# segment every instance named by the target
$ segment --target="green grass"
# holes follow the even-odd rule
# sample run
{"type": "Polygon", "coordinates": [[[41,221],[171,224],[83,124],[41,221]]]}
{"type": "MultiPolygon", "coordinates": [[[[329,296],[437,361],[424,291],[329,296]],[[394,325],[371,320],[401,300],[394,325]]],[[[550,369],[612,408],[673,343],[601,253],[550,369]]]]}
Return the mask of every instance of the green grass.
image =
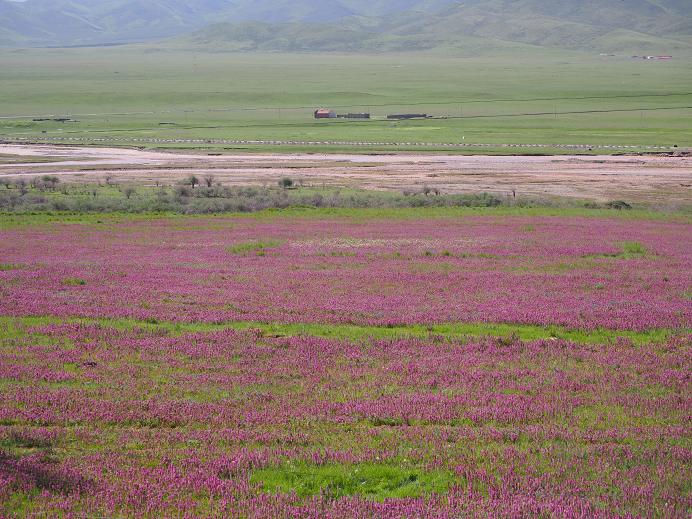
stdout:
{"type": "Polygon", "coordinates": [[[254,253],[258,255],[265,255],[267,250],[273,248],[280,246],[282,242],[277,240],[265,240],[261,241],[255,241],[240,243],[227,248],[228,252],[233,254],[244,255],[251,253],[254,253]]]}
{"type": "Polygon", "coordinates": [[[5,271],[18,270],[24,268],[24,265],[18,264],[17,264],[0,263],[0,271],[5,271]]]}
{"type": "MultiPolygon", "coordinates": [[[[681,212],[664,212],[651,209],[636,209],[625,211],[579,207],[434,207],[412,208],[324,208],[292,207],[285,209],[269,209],[253,213],[226,213],[215,217],[223,219],[252,219],[259,220],[317,218],[343,218],[359,221],[378,219],[393,219],[402,220],[448,218],[460,218],[478,216],[503,218],[508,217],[561,217],[612,218],[631,220],[649,220],[688,223],[692,222],[692,214],[681,212]]],[[[214,215],[182,215],[170,213],[95,213],[52,211],[44,211],[26,214],[14,213],[0,213],[0,229],[10,229],[31,226],[64,225],[110,226],[126,222],[135,222],[178,219],[189,224],[197,219],[213,219],[214,215]]]]}
{"type": "Polygon", "coordinates": [[[643,244],[633,241],[627,241],[620,244],[621,251],[619,252],[584,256],[584,258],[604,258],[627,259],[633,259],[651,256],[652,254],[643,244]]]}
{"type": "Polygon", "coordinates": [[[322,218],[326,217],[360,219],[402,219],[406,220],[424,218],[456,218],[473,216],[520,217],[577,217],[616,218],[636,220],[661,220],[687,222],[692,220],[691,216],[683,213],[669,213],[648,209],[643,209],[627,211],[619,211],[607,209],[594,209],[575,207],[512,207],[500,206],[498,207],[437,207],[415,208],[374,208],[362,209],[340,208],[304,208],[298,207],[286,209],[271,209],[248,215],[249,218],[265,219],[295,217],[304,217],[322,218]]]}
{"type": "Polygon", "coordinates": [[[29,162],[34,163],[49,163],[58,162],[62,159],[50,157],[20,155],[6,154],[0,153],[0,164],[6,165],[10,165],[20,163],[25,163],[29,162]]]}
{"type": "Polygon", "coordinates": [[[390,327],[299,323],[286,324],[278,323],[238,322],[225,324],[221,326],[239,329],[253,328],[262,330],[266,335],[306,335],[349,340],[383,339],[399,337],[427,337],[435,335],[447,338],[480,337],[516,337],[525,341],[548,339],[564,339],[579,343],[596,344],[612,341],[620,337],[628,338],[637,344],[656,342],[662,342],[671,335],[672,331],[659,329],[642,332],[607,330],[573,330],[555,326],[544,327],[529,325],[518,325],[502,323],[453,323],[429,325],[395,326],[390,327]]]}
{"type": "Polygon", "coordinates": [[[632,257],[636,257],[645,256],[649,254],[648,250],[645,246],[638,242],[629,241],[622,243],[622,247],[623,255],[632,257]]]}
{"type": "Polygon", "coordinates": [[[9,494],[4,502],[0,504],[0,510],[8,514],[8,517],[30,517],[32,514],[32,510],[34,505],[34,501],[40,493],[39,489],[34,489],[28,492],[18,491],[9,494]]]}
{"type": "MultiPolygon", "coordinates": [[[[692,203],[683,203],[670,208],[658,205],[656,201],[641,200],[627,205],[627,209],[619,209],[610,203],[599,203],[591,200],[552,195],[525,195],[514,198],[486,192],[447,194],[426,196],[424,188],[413,192],[376,191],[354,187],[304,186],[286,190],[275,187],[227,187],[201,188],[181,193],[174,187],[141,186],[136,189],[130,184],[117,185],[88,182],[67,182],[59,185],[59,189],[47,189],[41,186],[20,189],[11,181],[9,189],[0,189],[0,209],[6,212],[0,220],[0,227],[31,222],[37,214],[45,215],[46,221],[56,220],[71,224],[79,214],[99,214],[95,222],[111,220],[115,214],[140,214],[143,218],[175,215],[220,214],[236,216],[253,212],[259,216],[286,215],[306,216],[310,215],[327,216],[335,215],[364,218],[410,218],[469,215],[472,211],[495,208],[489,215],[578,216],[609,216],[620,215],[636,219],[647,218],[661,219],[673,215],[692,216],[692,203]]],[[[531,232],[531,226],[523,232],[531,232]]]]}
{"type": "Polygon", "coordinates": [[[357,495],[379,501],[390,498],[413,498],[434,493],[443,495],[456,481],[450,473],[441,471],[422,471],[418,469],[379,464],[367,464],[341,465],[333,464],[318,466],[299,463],[287,464],[278,467],[255,470],[250,477],[251,484],[259,484],[265,492],[276,493],[295,493],[299,498],[326,494],[333,498],[357,495]]]}
{"type": "MultiPolygon", "coordinates": [[[[604,495],[594,484],[608,483],[601,476],[604,469],[618,473],[639,467],[652,471],[661,466],[672,468],[657,480],[663,491],[679,492],[684,468],[657,457],[662,440],[650,431],[670,427],[682,430],[685,420],[684,406],[658,407],[659,402],[677,401],[685,389],[664,380],[656,383],[642,366],[614,366],[605,355],[548,355],[547,363],[529,347],[516,362],[485,365],[494,375],[507,371],[506,380],[517,381],[493,389],[506,394],[535,394],[536,398],[550,398],[554,391],[551,381],[558,371],[584,383],[579,405],[565,407],[564,412],[517,424],[475,423],[463,417],[443,425],[419,423],[405,431],[397,417],[386,415],[341,422],[309,416],[263,425],[256,441],[232,434],[215,434],[204,421],[169,428],[171,424],[155,419],[86,422],[59,417],[45,425],[10,417],[0,438],[0,450],[15,458],[34,455],[58,468],[62,463],[127,454],[123,461],[133,467],[183,466],[190,455],[219,468],[214,461],[241,448],[260,453],[286,449],[291,453],[267,466],[237,473],[232,463],[215,474],[222,478],[251,484],[253,493],[296,494],[295,505],[318,494],[333,499],[355,495],[373,501],[439,494],[442,501],[451,487],[471,488],[485,496],[505,472],[507,456],[519,461],[514,468],[519,476],[554,478],[559,483],[576,475],[588,484],[586,497],[595,501],[604,495]],[[309,463],[310,455],[328,449],[352,453],[354,464],[331,462],[324,465],[309,463]],[[624,431],[609,443],[608,457],[602,457],[602,445],[593,441],[594,434],[610,435],[615,430],[624,431]],[[456,466],[467,466],[491,478],[454,476],[456,466]],[[437,471],[426,468],[440,461],[440,452],[429,449],[438,442],[449,462],[437,471]],[[616,368],[621,370],[625,386],[603,384],[616,368]],[[547,427],[564,432],[557,438],[546,438],[530,433],[547,427]],[[392,454],[373,462],[374,452],[392,454]],[[47,440],[44,433],[50,428],[57,434],[47,440]],[[521,372],[537,374],[518,377],[521,372]],[[565,465],[573,472],[565,474],[565,465]]],[[[392,359],[374,359],[365,377],[344,382],[338,367],[354,362],[349,351],[338,353],[331,370],[319,375],[319,382],[309,372],[256,384],[187,384],[191,376],[207,373],[215,364],[208,358],[169,357],[165,340],[160,350],[114,355],[107,339],[93,351],[107,386],[91,387],[91,368],[78,368],[82,373],[72,390],[119,403],[124,398],[154,399],[162,395],[171,402],[220,402],[231,406],[260,395],[281,400],[291,395],[333,402],[367,399],[400,393],[404,387],[371,377],[392,359]],[[106,374],[120,372],[124,365],[129,371],[126,380],[111,380],[106,374]]],[[[400,334],[400,329],[320,325],[264,325],[257,323],[204,324],[200,323],[150,323],[125,319],[63,319],[51,317],[0,317],[0,346],[7,355],[21,355],[31,367],[37,364],[43,351],[56,351],[67,339],[64,333],[45,337],[33,328],[56,323],[95,323],[120,329],[143,328],[171,333],[210,332],[226,327],[259,327],[266,333],[334,333],[353,338],[362,333],[400,334]],[[39,348],[45,338],[50,348],[39,348]]],[[[12,489],[0,507],[0,515],[25,516],[42,505],[41,489],[12,489]]],[[[502,334],[510,332],[550,334],[550,329],[487,324],[468,325],[452,324],[438,327],[442,334],[462,330],[502,334]]],[[[6,390],[9,396],[34,384],[35,380],[12,381],[6,390]]],[[[685,448],[689,442],[676,437],[663,443],[665,449],[685,448]]],[[[662,355],[661,362],[672,362],[670,349],[647,350],[647,355],[662,355]]],[[[187,497],[206,505],[207,494],[190,489],[187,497]]],[[[639,501],[623,504],[618,513],[637,513],[639,501]]],[[[228,374],[235,374],[234,361],[243,373],[243,353],[233,357],[228,374]]],[[[269,352],[273,343],[260,339],[252,343],[269,352]]],[[[66,386],[39,384],[41,390],[62,391],[66,386]]],[[[610,346],[604,344],[588,349],[605,353],[610,346]]],[[[271,352],[280,363],[283,349],[271,352]]],[[[414,380],[410,390],[424,390],[414,380]]],[[[131,515],[130,511],[116,510],[116,514],[131,515]]],[[[653,332],[645,340],[658,340],[653,332]]],[[[424,327],[409,329],[429,333],[424,327]]],[[[115,338],[119,334],[96,334],[115,338]]],[[[614,492],[623,485],[613,484],[614,492]]]]}
{"type": "Polygon", "coordinates": [[[78,278],[66,278],[62,280],[62,284],[66,286],[82,286],[87,284],[85,280],[78,278]]]}
{"type": "Polygon", "coordinates": [[[486,337],[516,338],[525,341],[562,339],[584,344],[601,344],[621,338],[629,339],[635,344],[659,343],[663,342],[672,335],[692,332],[692,330],[677,330],[655,329],[639,332],[623,330],[578,330],[555,326],[543,326],[502,323],[453,323],[426,325],[394,326],[364,326],[340,324],[305,323],[266,323],[254,321],[239,321],[220,323],[191,323],[150,320],[146,321],[122,318],[116,319],[105,319],[77,318],[63,319],[47,316],[43,317],[0,317],[0,336],[18,336],[20,327],[31,326],[42,326],[54,323],[68,322],[75,323],[93,323],[121,329],[141,328],[155,330],[163,330],[175,334],[203,332],[227,329],[247,330],[251,329],[260,330],[266,337],[285,336],[315,336],[341,340],[362,341],[408,337],[428,338],[432,335],[450,339],[486,337]]]}
{"type": "MultiPolygon", "coordinates": [[[[670,62],[639,62],[624,56],[605,59],[596,55],[564,51],[499,51],[494,55],[450,57],[439,54],[340,55],[336,54],[243,54],[200,52],[132,46],[119,48],[7,50],[0,55],[2,103],[0,125],[0,137],[59,138],[74,137],[98,144],[97,138],[121,138],[108,144],[138,144],[131,139],[192,139],[269,140],[490,144],[497,147],[472,149],[465,152],[549,153],[557,150],[500,148],[499,144],[602,144],[692,146],[691,108],[649,112],[645,109],[692,106],[692,69],[690,56],[678,56],[670,62]],[[373,121],[314,121],[311,111],[323,105],[342,112],[369,111],[373,121]],[[386,120],[387,114],[415,111],[451,118],[395,122],[386,120]],[[56,123],[11,116],[39,116],[47,114],[69,114],[76,122],[56,123]],[[553,115],[557,113],[592,110],[636,110],[629,112],[553,115]],[[542,112],[549,115],[522,117],[506,117],[512,114],[542,112]]],[[[218,145],[148,141],[145,146],[216,148],[220,151],[321,150],[321,146],[218,145]]],[[[380,145],[367,148],[372,151],[398,149],[451,151],[444,148],[407,144],[397,147],[380,145]]],[[[328,145],[323,151],[353,150],[347,145],[328,145]]]]}
{"type": "Polygon", "coordinates": [[[46,451],[51,449],[52,445],[50,441],[36,437],[17,431],[13,431],[5,438],[0,440],[0,448],[15,454],[22,454],[31,453],[40,450],[46,451]]]}

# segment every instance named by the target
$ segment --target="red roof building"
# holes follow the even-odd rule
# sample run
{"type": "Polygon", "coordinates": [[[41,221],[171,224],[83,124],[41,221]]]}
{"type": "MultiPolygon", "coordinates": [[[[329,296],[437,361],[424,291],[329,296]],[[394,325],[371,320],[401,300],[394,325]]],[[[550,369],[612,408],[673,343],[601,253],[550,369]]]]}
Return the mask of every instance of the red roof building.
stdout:
{"type": "Polygon", "coordinates": [[[337,116],[336,112],[333,111],[328,109],[319,109],[315,110],[314,115],[315,119],[327,119],[336,118],[337,116]]]}

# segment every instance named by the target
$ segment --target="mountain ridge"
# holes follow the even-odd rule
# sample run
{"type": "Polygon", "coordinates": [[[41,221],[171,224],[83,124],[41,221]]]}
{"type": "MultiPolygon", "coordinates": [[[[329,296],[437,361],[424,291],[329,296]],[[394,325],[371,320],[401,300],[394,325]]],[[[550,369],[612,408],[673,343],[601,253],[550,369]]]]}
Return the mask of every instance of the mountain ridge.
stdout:
{"type": "Polygon", "coordinates": [[[58,46],[114,44],[166,40],[176,45],[219,50],[248,51],[398,51],[442,48],[463,49],[471,42],[475,45],[521,45],[607,52],[663,52],[692,51],[692,18],[688,14],[685,0],[467,0],[199,0],[193,3],[177,0],[29,0],[22,3],[0,0],[0,46],[58,46]]]}

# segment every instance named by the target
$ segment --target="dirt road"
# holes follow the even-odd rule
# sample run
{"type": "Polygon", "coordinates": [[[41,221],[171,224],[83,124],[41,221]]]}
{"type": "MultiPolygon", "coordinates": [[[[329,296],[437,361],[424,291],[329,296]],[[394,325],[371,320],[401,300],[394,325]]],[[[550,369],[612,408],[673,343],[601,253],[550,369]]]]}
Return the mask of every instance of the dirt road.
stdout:
{"type": "Polygon", "coordinates": [[[383,155],[309,154],[213,155],[136,150],[123,148],[103,148],[39,145],[0,145],[0,177],[27,177],[50,174],[60,176],[64,182],[100,182],[109,177],[112,182],[168,185],[173,184],[192,174],[202,177],[211,174],[216,181],[225,185],[274,185],[282,177],[288,176],[311,186],[340,186],[378,190],[415,191],[428,186],[447,194],[456,193],[487,192],[504,194],[514,191],[518,195],[561,196],[602,201],[612,200],[645,201],[664,203],[692,203],[692,157],[632,156],[479,156],[399,154],[383,155]]]}

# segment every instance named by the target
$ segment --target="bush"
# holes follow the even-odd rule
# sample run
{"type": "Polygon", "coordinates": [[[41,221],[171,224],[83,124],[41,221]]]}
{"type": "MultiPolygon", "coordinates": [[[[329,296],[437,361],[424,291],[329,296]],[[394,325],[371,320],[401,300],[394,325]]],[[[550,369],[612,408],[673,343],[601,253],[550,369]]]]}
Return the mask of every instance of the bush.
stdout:
{"type": "Polygon", "coordinates": [[[200,183],[198,178],[194,175],[190,175],[190,176],[183,180],[182,184],[191,186],[193,189],[200,183]]]}
{"type": "Polygon", "coordinates": [[[285,189],[289,188],[294,185],[294,181],[289,177],[283,177],[285,178],[280,179],[278,183],[281,188],[285,189]]]}
{"type": "MultiPolygon", "coordinates": [[[[555,206],[556,202],[548,199],[499,197],[490,193],[429,196],[437,191],[429,187],[427,197],[422,191],[405,193],[385,193],[361,190],[342,193],[336,189],[322,192],[289,189],[283,186],[293,186],[293,180],[287,177],[278,186],[261,188],[257,187],[204,186],[193,189],[190,184],[180,184],[173,187],[145,187],[123,186],[120,191],[126,196],[92,196],[94,190],[99,194],[104,193],[103,188],[86,185],[73,187],[63,193],[52,193],[48,196],[43,196],[36,187],[23,194],[19,189],[0,189],[0,210],[12,212],[61,211],[90,212],[121,212],[132,213],[157,212],[171,212],[183,214],[204,214],[234,212],[253,212],[269,209],[281,209],[291,207],[380,208],[452,207],[488,207],[507,206],[532,207],[555,206]],[[136,192],[138,196],[130,196],[136,192]]],[[[628,209],[630,204],[614,202],[610,205],[628,209]]],[[[576,202],[572,205],[583,207],[583,203],[576,202]]]]}
{"type": "Polygon", "coordinates": [[[183,186],[177,186],[175,190],[175,196],[179,198],[189,197],[191,195],[190,191],[187,187],[183,186]]]}
{"type": "Polygon", "coordinates": [[[626,202],[624,201],[618,200],[616,201],[611,201],[607,203],[606,202],[606,207],[611,208],[609,209],[623,210],[627,210],[632,209],[632,206],[626,202]]]}

